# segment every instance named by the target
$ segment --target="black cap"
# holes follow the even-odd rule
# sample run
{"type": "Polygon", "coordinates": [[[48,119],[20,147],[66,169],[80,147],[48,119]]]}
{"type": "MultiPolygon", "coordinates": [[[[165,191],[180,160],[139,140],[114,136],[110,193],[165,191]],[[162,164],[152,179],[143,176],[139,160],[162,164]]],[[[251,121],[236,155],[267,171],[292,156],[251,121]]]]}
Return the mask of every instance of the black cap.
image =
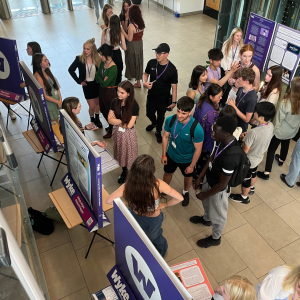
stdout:
{"type": "Polygon", "coordinates": [[[154,50],[158,53],[162,53],[163,52],[168,53],[170,52],[170,48],[168,44],[166,43],[161,43],[161,45],[160,43],[156,49],[151,49],[154,50]]]}

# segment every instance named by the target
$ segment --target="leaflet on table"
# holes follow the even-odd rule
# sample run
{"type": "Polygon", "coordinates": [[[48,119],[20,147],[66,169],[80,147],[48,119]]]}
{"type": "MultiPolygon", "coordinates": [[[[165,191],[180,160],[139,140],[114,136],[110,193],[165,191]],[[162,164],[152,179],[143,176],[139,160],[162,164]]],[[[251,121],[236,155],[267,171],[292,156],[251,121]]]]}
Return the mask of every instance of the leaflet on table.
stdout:
{"type": "Polygon", "coordinates": [[[118,163],[109,152],[107,149],[104,149],[97,145],[93,146],[93,147],[99,155],[101,158],[101,162],[102,174],[108,173],[110,171],[115,169],[119,167],[119,165],[118,163]]]}
{"type": "Polygon", "coordinates": [[[271,50],[269,58],[265,68],[265,73],[272,66],[277,65],[281,66],[282,70],[282,81],[287,84],[289,84],[294,76],[299,62],[300,54],[300,32],[284,25],[278,24],[275,32],[274,37],[272,44],[270,48],[271,50]]]}
{"type": "Polygon", "coordinates": [[[112,287],[113,286],[109,286],[105,288],[92,295],[93,296],[95,300],[120,300],[112,287]]]}
{"type": "Polygon", "coordinates": [[[78,135],[71,126],[65,118],[64,122],[66,135],[67,135],[68,147],[68,153],[70,164],[70,172],[72,177],[80,191],[85,198],[89,205],[92,207],[91,198],[91,180],[90,175],[91,177],[89,158],[88,160],[89,153],[89,149],[78,135]]]}
{"type": "Polygon", "coordinates": [[[202,266],[198,258],[171,266],[170,268],[184,286],[187,290],[192,296],[194,300],[210,300],[214,293],[202,266]]]}

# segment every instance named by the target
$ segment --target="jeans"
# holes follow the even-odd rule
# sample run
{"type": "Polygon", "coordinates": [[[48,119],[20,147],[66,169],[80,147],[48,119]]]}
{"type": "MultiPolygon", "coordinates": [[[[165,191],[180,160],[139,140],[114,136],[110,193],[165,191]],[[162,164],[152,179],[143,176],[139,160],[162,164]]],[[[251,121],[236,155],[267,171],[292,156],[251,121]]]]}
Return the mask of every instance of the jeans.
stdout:
{"type": "Polygon", "coordinates": [[[163,213],[161,212],[159,216],[155,217],[151,217],[143,216],[138,215],[129,208],[129,210],[138,223],[150,240],[161,255],[163,257],[164,257],[168,248],[168,244],[166,239],[165,238],[162,234],[163,231],[161,227],[162,226],[163,218],[163,213]]]}
{"type": "Polygon", "coordinates": [[[287,156],[289,147],[290,139],[284,140],[277,139],[275,135],[274,135],[270,143],[267,154],[265,170],[267,172],[271,172],[272,168],[273,160],[274,162],[275,153],[279,145],[280,144],[281,144],[280,155],[280,159],[283,161],[285,161],[287,156]]]}
{"type": "Polygon", "coordinates": [[[97,21],[97,23],[100,17],[100,13],[99,8],[99,5],[102,11],[104,4],[104,0],[93,0],[94,7],[97,21]]]}
{"type": "Polygon", "coordinates": [[[289,171],[285,178],[286,182],[290,185],[293,186],[299,174],[299,179],[298,179],[300,182],[300,138],[299,138],[294,148],[292,155],[292,160],[289,166],[289,171]]]}

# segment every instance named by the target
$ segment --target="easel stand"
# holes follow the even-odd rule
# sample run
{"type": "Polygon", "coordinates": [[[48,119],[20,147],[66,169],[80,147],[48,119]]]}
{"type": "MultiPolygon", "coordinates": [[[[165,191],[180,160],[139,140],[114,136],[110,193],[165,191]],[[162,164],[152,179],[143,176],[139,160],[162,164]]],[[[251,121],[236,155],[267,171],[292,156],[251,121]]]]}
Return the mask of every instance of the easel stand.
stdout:
{"type": "Polygon", "coordinates": [[[63,150],[57,151],[61,153],[60,159],[59,160],[47,154],[44,150],[33,129],[32,129],[22,133],[26,139],[32,147],[37,154],[42,154],[38,164],[37,168],[39,168],[41,162],[44,156],[45,156],[59,163],[58,164],[56,168],[56,169],[51,181],[50,186],[52,186],[54,180],[58,170],[60,164],[67,166],[66,165],[63,161],[62,163],[62,159],[65,153],[65,150],[63,150]]]}
{"type": "MultiPolygon", "coordinates": [[[[87,227],[84,225],[81,217],[77,211],[73,203],[65,189],[66,188],[62,188],[49,194],[49,196],[59,212],[65,223],[69,229],[73,228],[79,225],[85,228],[87,227]]],[[[110,196],[102,186],[102,203],[103,213],[113,208],[112,205],[106,203],[106,199],[110,196]]],[[[87,258],[93,243],[96,236],[97,235],[113,244],[115,243],[109,239],[98,233],[98,228],[93,233],[93,237],[91,241],[87,252],[85,256],[85,260],[87,258]]]]}

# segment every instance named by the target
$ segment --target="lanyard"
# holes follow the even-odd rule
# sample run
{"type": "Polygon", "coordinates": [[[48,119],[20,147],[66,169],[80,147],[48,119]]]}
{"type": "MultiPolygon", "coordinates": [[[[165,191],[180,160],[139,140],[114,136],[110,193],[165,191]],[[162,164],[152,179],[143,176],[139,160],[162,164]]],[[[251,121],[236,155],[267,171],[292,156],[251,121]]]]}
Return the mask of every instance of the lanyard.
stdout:
{"type": "Polygon", "coordinates": [[[238,46],[237,44],[235,51],[233,51],[233,45],[232,48],[232,62],[234,62],[234,60],[238,46]]]}
{"type": "Polygon", "coordinates": [[[264,123],[266,124],[257,125],[257,127],[264,126],[268,125],[268,123],[264,123]]]}
{"type": "MultiPolygon", "coordinates": [[[[204,91],[201,92],[198,86],[198,91],[200,95],[201,96],[204,91]]],[[[202,90],[203,90],[203,86],[201,85],[202,86],[202,90]]]]}
{"type": "Polygon", "coordinates": [[[105,69],[103,65],[102,74],[102,79],[104,74],[108,68],[112,61],[113,60],[111,60],[107,67],[107,69],[106,67],[105,69]]]}
{"type": "MultiPolygon", "coordinates": [[[[214,73],[214,72],[209,66],[209,70],[210,69],[212,73],[214,78],[215,78],[214,73]]],[[[220,77],[217,69],[216,73],[217,71],[218,82],[220,79],[220,77]]]]}
{"type": "MultiPolygon", "coordinates": [[[[243,95],[239,101],[239,102],[236,106],[238,107],[242,100],[249,92],[253,90],[253,87],[243,95]]],[[[242,92],[243,94],[242,90],[243,91],[242,89],[240,94],[239,96],[241,96],[242,92]]]]}
{"type": "Polygon", "coordinates": [[[88,72],[89,78],[92,70],[93,64],[93,59],[92,61],[91,67],[90,69],[87,63],[87,62],[86,60],[86,65],[88,72]]]}
{"type": "Polygon", "coordinates": [[[182,130],[186,127],[190,120],[189,118],[189,121],[185,124],[184,125],[180,130],[177,135],[175,135],[176,131],[176,127],[178,122],[178,119],[175,124],[173,138],[175,142],[176,139],[179,135],[182,130]]]}
{"type": "Polygon", "coordinates": [[[169,64],[169,60],[165,68],[162,73],[158,76],[157,71],[158,62],[157,61],[156,68],[156,80],[154,81],[157,81],[163,74],[166,70],[169,64]]]}
{"type": "Polygon", "coordinates": [[[212,162],[214,162],[215,159],[228,147],[234,142],[235,138],[228,144],[218,153],[219,148],[221,143],[219,145],[216,150],[216,152],[214,158],[212,162]]]}
{"type": "MultiPolygon", "coordinates": [[[[249,66],[246,68],[249,68],[251,66],[252,62],[250,62],[249,66]]],[[[240,70],[242,68],[242,64],[240,64],[240,70]]]]}

